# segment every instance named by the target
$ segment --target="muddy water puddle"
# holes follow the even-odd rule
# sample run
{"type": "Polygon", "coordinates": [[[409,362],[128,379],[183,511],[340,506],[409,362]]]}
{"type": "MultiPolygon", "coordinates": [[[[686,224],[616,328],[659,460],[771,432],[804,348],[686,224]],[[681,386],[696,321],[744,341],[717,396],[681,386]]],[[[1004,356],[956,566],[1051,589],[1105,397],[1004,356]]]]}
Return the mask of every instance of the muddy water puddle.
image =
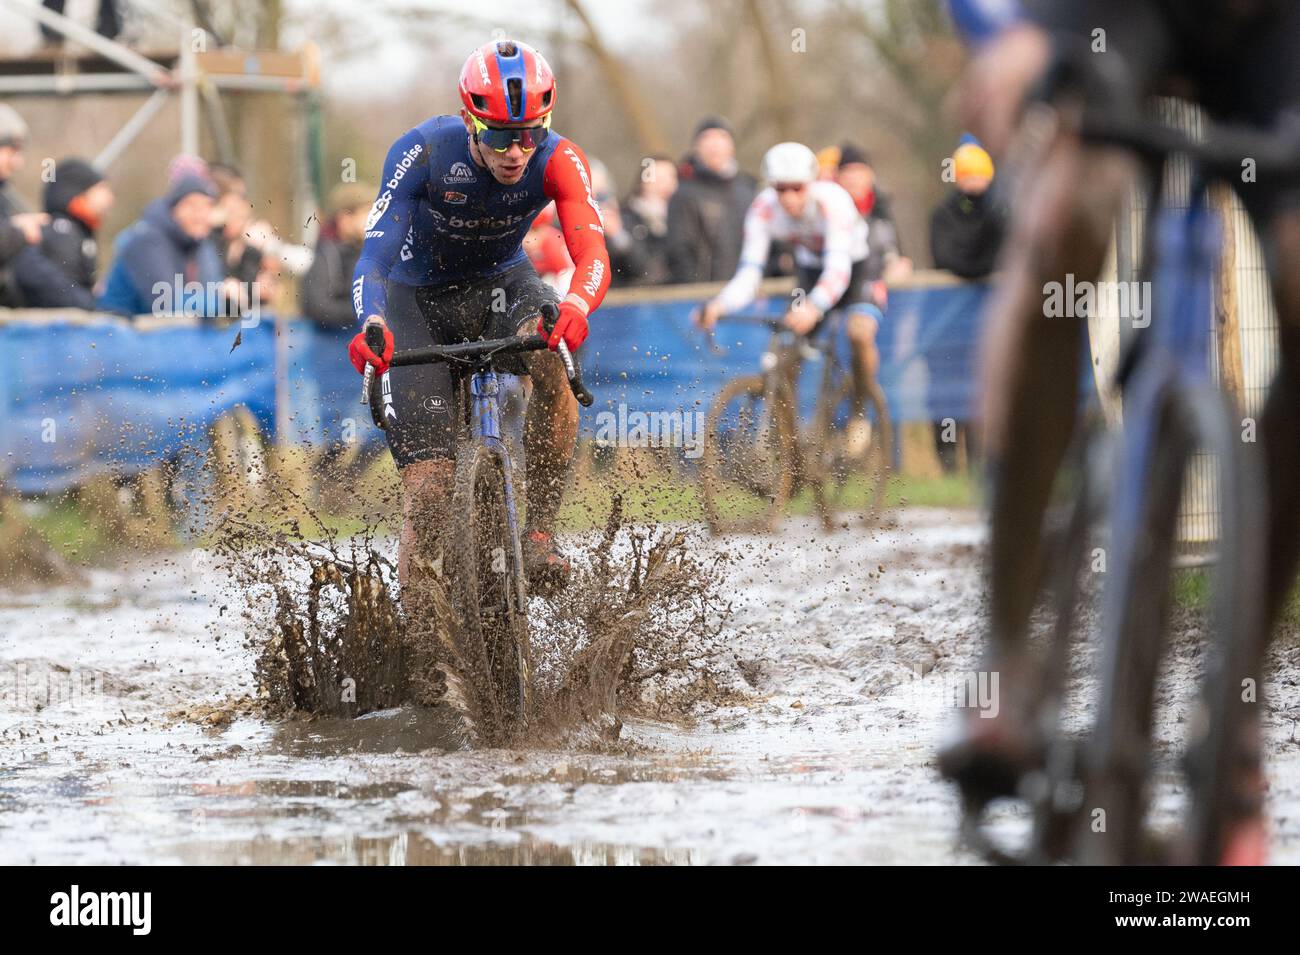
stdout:
{"type": "MultiPolygon", "coordinates": [[[[236,701],[251,694],[254,650],[244,644],[230,594],[208,560],[171,558],[95,574],[82,586],[0,597],[0,780],[0,863],[545,864],[967,863],[975,860],[955,846],[956,800],[934,771],[932,753],[948,724],[926,679],[972,666],[981,633],[982,595],[977,553],[981,531],[975,514],[912,511],[889,530],[824,537],[814,528],[795,528],[780,540],[735,540],[727,594],[735,606],[726,633],[725,673],[744,693],[700,706],[688,719],[628,715],[617,741],[580,739],[524,751],[462,749],[453,719],[438,708],[392,707],[355,719],[272,719],[236,701]]],[[[1270,729],[1277,862],[1300,857],[1300,819],[1287,811],[1300,791],[1300,751],[1279,723],[1270,729]]]]}

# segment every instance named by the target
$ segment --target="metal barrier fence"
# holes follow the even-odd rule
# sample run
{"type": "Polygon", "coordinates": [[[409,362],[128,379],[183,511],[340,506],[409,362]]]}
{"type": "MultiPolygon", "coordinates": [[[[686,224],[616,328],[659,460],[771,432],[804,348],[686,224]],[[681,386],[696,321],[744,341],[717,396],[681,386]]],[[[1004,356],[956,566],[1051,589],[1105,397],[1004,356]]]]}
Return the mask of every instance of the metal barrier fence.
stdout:
{"type": "MultiPolygon", "coordinates": [[[[202,445],[213,422],[229,409],[245,406],[278,444],[317,447],[339,443],[383,441],[359,399],[359,379],[345,356],[351,331],[320,329],[306,322],[267,319],[250,328],[220,327],[185,319],[132,322],[111,316],[76,312],[0,312],[0,481],[22,493],[58,493],[100,473],[133,474],[202,445]]],[[[592,336],[581,352],[586,377],[599,401],[581,414],[581,430],[587,436],[640,434],[645,425],[668,420],[701,426],[710,401],[730,376],[755,372],[768,340],[765,328],[729,325],[718,332],[726,353],[715,354],[689,318],[702,296],[684,298],[679,289],[615,297],[597,313],[592,336]]],[[[892,290],[889,312],[880,328],[881,377],[895,421],[969,420],[974,401],[973,359],[987,287],[938,276],[892,290]]],[[[780,286],[758,308],[778,314],[786,301],[780,286]]],[[[809,373],[801,397],[806,410],[812,406],[818,376],[809,373]]]]}

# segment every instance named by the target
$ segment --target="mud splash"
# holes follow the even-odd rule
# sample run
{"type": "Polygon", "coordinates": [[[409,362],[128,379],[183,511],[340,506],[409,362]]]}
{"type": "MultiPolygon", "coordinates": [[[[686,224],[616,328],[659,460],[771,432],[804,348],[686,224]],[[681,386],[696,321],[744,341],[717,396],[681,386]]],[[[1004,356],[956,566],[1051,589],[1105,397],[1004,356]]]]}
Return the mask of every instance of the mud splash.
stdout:
{"type": "Polygon", "coordinates": [[[384,542],[372,526],[343,540],[334,536],[303,500],[294,500],[293,516],[275,520],[227,514],[216,526],[214,550],[231,582],[248,598],[242,613],[247,645],[254,655],[257,697],[269,718],[353,718],[398,707],[447,707],[460,718],[460,747],[504,745],[522,749],[561,745],[600,750],[618,743],[624,715],[686,720],[706,706],[737,701],[739,694],[722,662],[727,648],[721,639],[731,607],[720,597],[726,554],[695,558],[688,530],[625,525],[621,498],[615,496],[603,533],[579,538],[568,548],[574,569],[569,586],[554,598],[533,597],[529,611],[535,678],[527,735],[500,738],[481,715],[485,710],[470,661],[476,658],[441,581],[427,576],[402,605],[393,564],[382,552],[384,542]]]}
{"type": "Polygon", "coordinates": [[[732,679],[733,668],[720,666],[728,650],[722,638],[732,607],[722,596],[723,574],[731,558],[718,550],[706,558],[697,557],[691,531],[678,527],[625,526],[621,496],[615,495],[603,533],[576,554],[574,576],[562,597],[543,601],[545,611],[534,615],[534,655],[538,661],[535,691],[540,729],[563,735],[577,729],[597,732],[607,743],[618,739],[624,715],[634,714],[659,719],[689,719],[703,706],[737,702],[741,694],[732,679]]]}

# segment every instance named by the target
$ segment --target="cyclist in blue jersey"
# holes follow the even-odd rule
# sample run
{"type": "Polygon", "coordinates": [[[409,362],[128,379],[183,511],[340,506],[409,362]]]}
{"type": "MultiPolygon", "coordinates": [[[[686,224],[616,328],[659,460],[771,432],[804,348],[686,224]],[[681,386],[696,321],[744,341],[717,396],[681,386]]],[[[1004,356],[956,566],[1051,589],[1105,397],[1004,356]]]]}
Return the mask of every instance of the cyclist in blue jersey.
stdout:
{"type": "Polygon", "coordinates": [[[348,349],[359,373],[369,364],[390,375],[391,403],[384,406],[386,433],[403,485],[403,527],[400,540],[399,577],[405,586],[420,568],[437,566],[441,547],[436,531],[445,525],[453,477],[453,378],[446,362],[388,369],[395,341],[405,349],[541,330],[541,306],[559,300],[559,317],[549,335],[550,350],[499,361],[501,369],[531,377],[532,390],[525,418],[526,497],[525,565],[532,587],[543,593],[563,583],[569,569],[553,543],[554,525],[577,431],[577,408],[556,350],[561,339],[575,352],[586,338],[590,313],[600,304],[611,278],[600,209],[592,193],[590,168],[582,149],[550,128],[557,87],[547,60],[526,44],[505,40],[478,47],[463,66],[458,84],[463,107],[458,115],[436,116],[407,131],[389,150],[352,285],[357,321],[383,324],[384,353],[375,355],[359,332],[348,349]],[[521,246],[532,220],[553,201],[575,271],[563,300],[536,275],[521,246]]]}
{"type": "MultiPolygon", "coordinates": [[[[990,466],[1013,480],[994,480],[990,551],[990,636],[988,668],[1001,674],[1002,698],[998,718],[966,720],[960,739],[940,756],[943,771],[969,785],[1012,788],[1041,747],[1029,719],[1016,709],[1022,677],[1029,672],[1026,641],[1040,559],[1039,533],[1051,488],[1073,430],[1080,370],[1079,325],[1047,314],[1043,290],[1052,282],[1092,282],[1100,273],[1122,196],[1136,175],[1136,160],[1121,149],[1081,144],[1073,133],[1057,129],[1023,165],[1026,170],[1013,204],[1016,214],[1003,260],[1003,276],[989,310],[980,389],[990,466]]],[[[979,47],[961,91],[965,124],[998,156],[1011,144],[1027,96],[1063,48],[1084,49],[1138,98],[1175,90],[1199,103],[1213,119],[1281,133],[1300,129],[1300,3],[1272,0],[952,0],[954,18],[979,47]]],[[[1268,622],[1275,622],[1291,587],[1300,553],[1300,513],[1292,503],[1300,494],[1300,191],[1291,183],[1244,179],[1233,184],[1265,244],[1279,321],[1281,366],[1259,426],[1267,466],[1269,499],[1268,578],[1263,585],[1268,622]]],[[[1260,861],[1265,844],[1257,722],[1241,745],[1255,755],[1239,779],[1240,818],[1224,846],[1224,861],[1260,861]]],[[[1262,670],[1267,631],[1254,652],[1262,670]]]]}

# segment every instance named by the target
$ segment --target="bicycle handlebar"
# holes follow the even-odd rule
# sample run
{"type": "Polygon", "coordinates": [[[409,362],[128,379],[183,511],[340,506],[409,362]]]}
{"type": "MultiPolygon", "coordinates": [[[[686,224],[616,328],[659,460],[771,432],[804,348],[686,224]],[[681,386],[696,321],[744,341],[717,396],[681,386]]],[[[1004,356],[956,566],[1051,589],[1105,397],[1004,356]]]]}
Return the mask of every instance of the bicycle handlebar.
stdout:
{"type": "Polygon", "coordinates": [[[1253,161],[1255,175],[1273,177],[1293,183],[1300,182],[1300,132],[1292,130],[1289,135],[1268,132],[1245,125],[1206,125],[1206,136],[1198,139],[1169,124],[1146,116],[1125,72],[1080,46],[1059,47],[1047,75],[1031,100],[1051,104],[1062,90],[1072,89],[1083,94],[1084,109],[1077,133],[1086,142],[1117,146],[1148,159],[1159,160],[1172,155],[1185,155],[1215,177],[1233,178],[1241,175],[1245,160],[1253,161]]]}
{"type": "MultiPolygon", "coordinates": [[[[441,361],[464,361],[472,363],[497,355],[512,354],[544,350],[548,347],[546,339],[538,335],[529,335],[442,345],[435,345],[395,352],[391,361],[392,367],[403,367],[441,361]]],[[[577,400],[586,408],[594,402],[594,397],[582,380],[581,371],[565,343],[561,341],[558,352],[565,369],[571,390],[577,400]]]]}

